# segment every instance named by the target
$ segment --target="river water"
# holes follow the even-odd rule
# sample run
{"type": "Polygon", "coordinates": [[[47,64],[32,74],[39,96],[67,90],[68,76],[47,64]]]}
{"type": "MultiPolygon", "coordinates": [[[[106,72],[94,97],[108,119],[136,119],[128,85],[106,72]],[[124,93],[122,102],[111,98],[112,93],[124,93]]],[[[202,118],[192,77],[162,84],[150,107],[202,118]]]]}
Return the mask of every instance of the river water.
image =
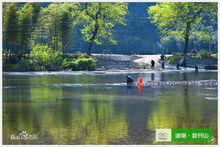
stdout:
{"type": "Polygon", "coordinates": [[[209,71],[196,73],[192,72],[142,72],[126,71],[122,72],[55,72],[49,73],[45,72],[27,73],[3,73],[3,143],[6,144],[161,144],[155,141],[155,129],[162,128],[211,128],[214,138],[212,143],[217,144],[217,86],[169,86],[145,86],[140,88],[136,86],[128,86],[124,85],[126,79],[125,75],[130,74],[136,79],[141,76],[144,77],[144,81],[176,81],[217,79],[217,72],[209,71]],[[17,136],[23,131],[30,136],[35,134],[35,138],[17,139],[12,136],[17,136]]]}

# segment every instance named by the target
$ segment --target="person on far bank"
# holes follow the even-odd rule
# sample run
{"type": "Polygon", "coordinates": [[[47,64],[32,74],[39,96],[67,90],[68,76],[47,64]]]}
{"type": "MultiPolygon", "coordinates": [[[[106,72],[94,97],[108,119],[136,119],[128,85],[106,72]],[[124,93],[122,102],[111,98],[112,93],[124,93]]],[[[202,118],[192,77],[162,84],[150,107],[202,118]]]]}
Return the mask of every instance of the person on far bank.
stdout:
{"type": "Polygon", "coordinates": [[[151,60],[151,68],[154,69],[155,63],[155,61],[153,60],[151,60]]]}
{"type": "Polygon", "coordinates": [[[195,63],[195,72],[198,72],[198,67],[195,63]]]}

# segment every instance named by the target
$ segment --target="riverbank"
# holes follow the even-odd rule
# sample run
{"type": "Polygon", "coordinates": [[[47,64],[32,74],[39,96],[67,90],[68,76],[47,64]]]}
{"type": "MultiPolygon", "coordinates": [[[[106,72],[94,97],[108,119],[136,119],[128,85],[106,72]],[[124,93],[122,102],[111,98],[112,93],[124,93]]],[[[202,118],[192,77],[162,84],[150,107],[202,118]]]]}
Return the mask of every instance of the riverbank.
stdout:
{"type": "MultiPolygon", "coordinates": [[[[155,61],[155,65],[154,70],[159,71],[161,70],[161,65],[160,56],[162,55],[129,55],[103,54],[94,54],[92,55],[96,58],[97,62],[96,70],[100,71],[111,70],[116,70],[143,69],[151,70],[151,60],[153,60],[155,61]]],[[[198,69],[209,69],[216,70],[217,68],[217,59],[207,58],[203,58],[201,59],[189,56],[188,58],[187,56],[187,67],[189,68],[193,68],[194,70],[195,64],[200,68],[198,69]]],[[[169,62],[165,62],[165,68],[168,69],[176,69],[176,62],[169,64],[169,62]]],[[[173,56],[174,55],[168,54],[165,55],[167,59],[173,56]]]]}
{"type": "MultiPolygon", "coordinates": [[[[3,63],[3,71],[9,71],[13,72],[20,71],[88,71],[86,70],[93,71],[109,71],[134,70],[141,69],[149,71],[150,70],[157,71],[157,72],[162,70],[161,66],[160,57],[162,55],[133,55],[111,54],[92,54],[92,56],[88,56],[81,53],[75,53],[77,54],[70,55],[63,57],[63,62],[58,65],[53,64],[49,66],[45,66],[49,68],[40,68],[43,66],[40,64],[36,64],[33,59],[33,61],[29,59],[23,59],[16,64],[7,64],[7,62],[3,63]],[[154,69],[151,69],[151,60],[155,60],[155,65],[154,69]]],[[[200,59],[191,57],[187,57],[187,67],[189,67],[183,70],[187,70],[192,68],[193,70],[196,63],[199,68],[200,69],[209,69],[216,70],[217,68],[217,59],[207,59],[209,58],[200,59]]],[[[168,70],[176,70],[176,62],[175,62],[171,64],[170,65],[168,59],[165,63],[165,69],[168,70]]],[[[174,56],[166,54],[168,55],[165,55],[167,59],[171,58],[174,56]]]]}

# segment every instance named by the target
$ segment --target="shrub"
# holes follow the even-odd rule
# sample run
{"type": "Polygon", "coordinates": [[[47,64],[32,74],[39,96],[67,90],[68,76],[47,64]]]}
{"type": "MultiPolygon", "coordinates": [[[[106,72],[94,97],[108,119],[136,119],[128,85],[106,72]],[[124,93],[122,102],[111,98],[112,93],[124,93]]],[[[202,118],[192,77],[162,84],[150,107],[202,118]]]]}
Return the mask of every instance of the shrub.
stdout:
{"type": "Polygon", "coordinates": [[[33,61],[29,59],[25,58],[21,58],[21,59],[15,66],[15,70],[18,71],[26,71],[35,70],[33,65],[33,61]]]}
{"type": "Polygon", "coordinates": [[[63,58],[65,58],[63,61],[61,66],[63,70],[64,69],[79,70],[95,70],[96,64],[96,60],[91,56],[84,54],[80,52],[77,52],[72,55],[68,54],[67,55],[63,55],[63,58]]]}
{"type": "Polygon", "coordinates": [[[169,64],[174,64],[180,60],[181,60],[181,55],[179,54],[174,54],[166,59],[168,59],[168,61],[169,64]]]}
{"type": "Polygon", "coordinates": [[[47,45],[39,44],[37,45],[36,46],[32,48],[31,53],[31,57],[38,66],[42,66],[43,68],[44,69],[49,70],[53,68],[57,68],[61,65],[62,59],[61,55],[62,55],[61,51],[57,50],[53,50],[49,47],[47,45]]]}
{"type": "Polygon", "coordinates": [[[211,58],[213,59],[217,59],[218,58],[218,54],[211,54],[211,58]]]}
{"type": "Polygon", "coordinates": [[[61,66],[63,70],[64,69],[70,69],[75,70],[76,69],[76,65],[75,60],[71,60],[73,61],[66,59],[64,59],[61,66]]]}
{"type": "Polygon", "coordinates": [[[96,62],[95,59],[94,59],[91,57],[87,58],[80,58],[75,61],[76,65],[76,70],[94,70],[96,66],[96,62]]]}
{"type": "Polygon", "coordinates": [[[2,55],[3,64],[7,63],[10,64],[15,64],[19,61],[18,60],[17,56],[10,51],[11,50],[5,49],[4,48],[2,55]]]}
{"type": "Polygon", "coordinates": [[[202,50],[200,51],[196,54],[196,58],[202,59],[205,58],[211,58],[211,54],[206,50],[202,50]]]}
{"type": "Polygon", "coordinates": [[[80,70],[95,70],[96,64],[96,60],[94,58],[90,57],[89,58],[85,57],[81,57],[75,60],[65,59],[64,58],[62,65],[61,64],[62,69],[80,70]]]}
{"type": "Polygon", "coordinates": [[[11,64],[6,62],[6,63],[3,64],[3,71],[14,71],[15,69],[16,64],[15,66],[15,64],[11,64]]]}

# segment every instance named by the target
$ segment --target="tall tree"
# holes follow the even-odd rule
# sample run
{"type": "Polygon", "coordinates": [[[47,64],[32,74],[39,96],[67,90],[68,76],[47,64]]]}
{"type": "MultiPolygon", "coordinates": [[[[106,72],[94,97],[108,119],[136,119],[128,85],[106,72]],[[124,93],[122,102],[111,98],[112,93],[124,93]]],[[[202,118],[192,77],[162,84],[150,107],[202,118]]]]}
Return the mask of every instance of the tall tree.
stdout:
{"type": "Polygon", "coordinates": [[[182,3],[178,2],[170,2],[166,3],[157,3],[156,5],[149,7],[148,12],[150,16],[151,20],[151,21],[159,30],[159,31],[162,35],[162,37],[167,36],[173,36],[178,39],[183,39],[185,43],[184,44],[184,48],[183,53],[184,55],[183,66],[186,67],[186,56],[188,51],[189,45],[189,39],[194,37],[196,32],[197,33],[209,33],[203,28],[206,28],[206,23],[204,23],[204,20],[206,20],[210,18],[212,19],[214,18],[217,22],[217,3],[200,3],[186,2],[182,3]]]}
{"type": "Polygon", "coordinates": [[[53,3],[48,6],[49,7],[41,9],[39,20],[37,24],[37,29],[36,27],[34,34],[33,32],[32,38],[33,44],[40,43],[44,43],[49,44],[49,46],[53,49],[57,50],[61,50],[65,52],[67,47],[68,47],[70,39],[70,35],[72,32],[73,26],[75,26],[75,22],[74,21],[77,12],[77,7],[78,3],[53,3]]]}
{"type": "Polygon", "coordinates": [[[63,3],[61,9],[62,9],[62,13],[60,23],[60,29],[62,45],[62,51],[65,52],[66,52],[70,44],[70,39],[71,41],[73,34],[74,36],[74,25],[75,27],[78,23],[77,17],[79,13],[79,3],[63,3]]]}
{"type": "Polygon", "coordinates": [[[80,18],[82,25],[81,33],[83,34],[83,40],[89,43],[88,52],[89,55],[91,55],[92,47],[93,43],[100,45],[104,42],[107,41],[111,43],[115,44],[116,42],[112,35],[113,29],[117,23],[118,24],[125,25],[125,16],[127,13],[127,3],[85,3],[84,5],[83,3],[83,8],[79,18],[80,18]]]}
{"type": "Polygon", "coordinates": [[[9,49],[14,52],[17,46],[18,36],[18,10],[17,3],[4,3],[3,6],[3,48],[5,49],[9,49]]]}

